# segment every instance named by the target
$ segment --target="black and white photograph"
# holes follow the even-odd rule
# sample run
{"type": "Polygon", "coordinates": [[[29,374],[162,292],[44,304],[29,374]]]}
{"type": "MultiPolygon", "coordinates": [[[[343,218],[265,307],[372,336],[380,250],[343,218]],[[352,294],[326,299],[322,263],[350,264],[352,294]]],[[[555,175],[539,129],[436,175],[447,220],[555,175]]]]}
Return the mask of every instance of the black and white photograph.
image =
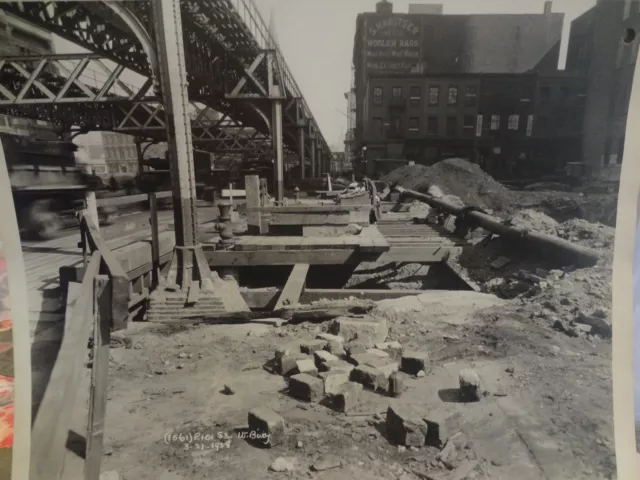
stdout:
{"type": "MultiPolygon", "coordinates": [[[[632,89],[640,39],[640,0],[183,0],[1,1],[0,6],[0,145],[13,201],[1,213],[17,220],[28,296],[28,319],[11,316],[12,328],[29,324],[31,369],[31,441],[24,458],[32,480],[256,480],[284,478],[298,480],[561,480],[633,478],[616,469],[612,374],[612,271],[622,165],[639,152],[625,151],[632,89]]],[[[627,423],[640,426],[640,411],[627,423]]]]}

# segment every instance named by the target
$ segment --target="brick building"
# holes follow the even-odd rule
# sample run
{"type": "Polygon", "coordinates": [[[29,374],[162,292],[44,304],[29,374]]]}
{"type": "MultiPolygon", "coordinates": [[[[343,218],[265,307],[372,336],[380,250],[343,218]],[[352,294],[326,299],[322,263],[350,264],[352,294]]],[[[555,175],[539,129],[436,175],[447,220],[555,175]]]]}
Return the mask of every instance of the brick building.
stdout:
{"type": "Polygon", "coordinates": [[[640,31],[640,0],[599,0],[595,6],[573,21],[571,25],[566,67],[567,71],[579,73],[586,77],[588,94],[586,102],[582,141],[583,159],[595,176],[618,181],[624,145],[628,108],[636,61],[638,54],[639,39],[632,34],[627,36],[627,29],[632,29],[636,32],[640,31]]]}
{"type": "Polygon", "coordinates": [[[552,172],[571,159],[580,158],[581,140],[580,134],[586,87],[583,77],[562,72],[549,73],[532,72],[521,74],[494,74],[420,75],[397,77],[370,77],[370,95],[365,107],[364,130],[360,141],[366,148],[366,171],[368,175],[384,174],[409,160],[422,164],[432,164],[443,158],[458,156],[479,162],[495,177],[507,177],[516,173],[533,175],[552,172]]]}
{"type": "MultiPolygon", "coordinates": [[[[477,158],[482,136],[477,134],[479,116],[488,108],[481,98],[481,89],[487,90],[488,75],[528,73],[529,77],[509,82],[537,84],[542,75],[556,72],[557,68],[564,15],[551,12],[551,3],[547,2],[542,14],[510,15],[480,15],[394,14],[392,3],[383,0],[376,5],[376,12],[360,14],[357,19],[353,61],[355,69],[356,122],[354,134],[356,149],[360,154],[360,169],[373,176],[375,172],[390,170],[409,159],[426,164],[447,155],[458,154],[477,158]]],[[[530,115],[526,105],[515,104],[510,115],[530,115]]]]}

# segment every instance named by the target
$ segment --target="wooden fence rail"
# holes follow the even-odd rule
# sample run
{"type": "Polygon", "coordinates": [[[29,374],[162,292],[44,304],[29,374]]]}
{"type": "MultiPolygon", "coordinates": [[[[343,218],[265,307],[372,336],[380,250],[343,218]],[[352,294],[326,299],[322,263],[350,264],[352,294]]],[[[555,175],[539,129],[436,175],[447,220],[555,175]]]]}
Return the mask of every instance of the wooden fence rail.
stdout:
{"type": "Polygon", "coordinates": [[[97,228],[84,210],[81,215],[81,244],[85,257],[85,272],[81,283],[73,282],[69,284],[67,297],[63,338],[51,376],[32,428],[31,480],[62,480],[67,441],[74,412],[79,408],[76,404],[89,337],[93,334],[93,356],[90,389],[90,400],[87,426],[84,480],[99,480],[103,446],[108,380],[110,331],[126,328],[128,316],[129,284],[127,276],[114,254],[108,249],[97,228]]]}

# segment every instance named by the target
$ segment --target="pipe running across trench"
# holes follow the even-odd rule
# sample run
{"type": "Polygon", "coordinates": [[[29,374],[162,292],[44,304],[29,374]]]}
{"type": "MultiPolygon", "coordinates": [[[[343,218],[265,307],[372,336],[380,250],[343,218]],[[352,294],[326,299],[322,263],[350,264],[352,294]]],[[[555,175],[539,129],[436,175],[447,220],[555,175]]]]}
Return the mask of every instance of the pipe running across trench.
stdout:
{"type": "Polygon", "coordinates": [[[595,265],[599,258],[599,254],[595,250],[578,245],[558,237],[520,227],[505,224],[503,220],[467,207],[457,207],[439,198],[395,186],[394,190],[401,195],[421,201],[439,210],[463,219],[469,226],[479,227],[513,241],[525,243],[532,247],[538,247],[540,254],[551,253],[557,255],[562,255],[565,260],[573,261],[576,266],[587,267],[595,265]]]}

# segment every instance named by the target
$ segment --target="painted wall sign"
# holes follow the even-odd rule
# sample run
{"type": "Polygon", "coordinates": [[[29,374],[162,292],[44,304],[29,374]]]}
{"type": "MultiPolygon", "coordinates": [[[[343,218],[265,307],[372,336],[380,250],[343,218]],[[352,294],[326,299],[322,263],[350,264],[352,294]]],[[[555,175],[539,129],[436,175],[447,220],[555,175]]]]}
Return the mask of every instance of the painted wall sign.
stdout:
{"type": "Polygon", "coordinates": [[[419,72],[421,68],[421,58],[422,30],[420,25],[405,15],[394,15],[383,17],[371,17],[367,19],[365,46],[366,66],[368,71],[372,73],[392,73],[403,74],[413,72],[419,72]]]}

